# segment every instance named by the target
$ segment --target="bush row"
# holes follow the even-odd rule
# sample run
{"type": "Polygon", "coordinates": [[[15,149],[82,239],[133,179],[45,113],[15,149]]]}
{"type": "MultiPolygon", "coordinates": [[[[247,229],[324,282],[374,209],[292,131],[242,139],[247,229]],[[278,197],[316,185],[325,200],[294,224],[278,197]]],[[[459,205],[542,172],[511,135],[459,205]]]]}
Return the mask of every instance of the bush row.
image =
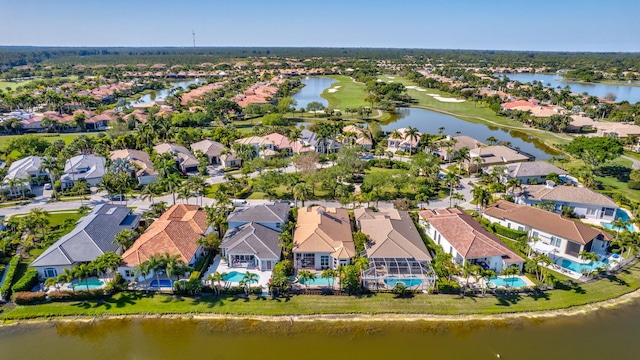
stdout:
{"type": "Polygon", "coordinates": [[[501,225],[497,223],[493,223],[489,225],[489,230],[495,233],[515,240],[520,239],[527,236],[527,232],[508,228],[501,225]]]}
{"type": "Polygon", "coordinates": [[[10,295],[10,291],[14,278],[16,269],[18,265],[20,258],[17,254],[11,260],[9,264],[9,268],[7,271],[3,285],[0,288],[0,295],[6,298],[10,295]]]}
{"type": "Polygon", "coordinates": [[[13,301],[18,305],[28,305],[33,304],[42,303],[46,301],[46,296],[45,292],[35,292],[24,291],[20,292],[14,292],[13,297],[13,301]]]}
{"type": "Polygon", "coordinates": [[[53,291],[49,292],[48,297],[49,300],[54,302],[63,301],[70,301],[81,300],[79,301],[88,300],[94,300],[103,298],[105,295],[103,289],[92,289],[94,290],[72,291],[67,290],[59,291],[53,291]]]}
{"type": "Polygon", "coordinates": [[[29,267],[25,274],[13,285],[11,289],[13,294],[20,292],[29,291],[38,284],[38,274],[36,268],[29,267]]]}

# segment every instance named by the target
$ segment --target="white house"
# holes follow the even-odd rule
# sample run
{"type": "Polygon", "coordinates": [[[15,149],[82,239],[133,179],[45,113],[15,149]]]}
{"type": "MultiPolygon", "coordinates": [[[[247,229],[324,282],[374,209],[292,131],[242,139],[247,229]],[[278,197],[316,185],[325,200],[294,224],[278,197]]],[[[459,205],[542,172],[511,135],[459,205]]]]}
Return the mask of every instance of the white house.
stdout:
{"type": "Polygon", "coordinates": [[[10,191],[14,195],[19,194],[22,190],[24,188],[31,190],[31,183],[35,178],[44,177],[49,180],[49,175],[41,169],[42,158],[38,156],[30,156],[14,162],[13,162],[9,168],[3,182],[2,188],[10,191]],[[9,185],[11,180],[19,180],[24,179],[23,185],[12,190],[9,185]]]}
{"type": "Polygon", "coordinates": [[[154,168],[153,164],[149,156],[146,152],[140,150],[126,149],[119,150],[111,151],[111,161],[119,158],[128,160],[131,164],[135,165],[135,169],[133,170],[133,174],[140,185],[145,185],[155,181],[159,174],[154,168]]]}
{"type": "Polygon", "coordinates": [[[90,186],[95,186],[100,183],[105,173],[105,158],[91,155],[78,155],[66,161],[64,169],[64,173],[60,178],[62,189],[72,188],[77,181],[84,180],[88,182],[90,186]]]}
{"type": "Polygon", "coordinates": [[[250,268],[256,268],[262,271],[268,271],[273,270],[273,266],[280,260],[282,249],[279,245],[279,238],[280,232],[256,222],[250,222],[239,226],[231,228],[225,233],[220,246],[222,256],[227,259],[231,268],[238,266],[250,268]]]}
{"type": "Polygon", "coordinates": [[[426,210],[420,212],[420,224],[435,243],[442,247],[443,251],[452,255],[455,263],[462,265],[466,261],[472,264],[476,264],[486,269],[491,269],[498,273],[503,269],[510,266],[517,266],[521,271],[525,260],[519,256],[492,234],[485,229],[468,214],[458,209],[448,209],[426,210]]]}

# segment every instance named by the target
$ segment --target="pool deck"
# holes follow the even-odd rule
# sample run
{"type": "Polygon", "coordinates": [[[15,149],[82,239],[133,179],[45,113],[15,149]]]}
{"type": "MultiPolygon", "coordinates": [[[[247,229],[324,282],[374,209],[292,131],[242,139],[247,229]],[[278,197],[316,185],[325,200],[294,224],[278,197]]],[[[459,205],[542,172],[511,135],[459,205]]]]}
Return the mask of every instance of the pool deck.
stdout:
{"type": "MultiPolygon", "coordinates": [[[[242,273],[251,272],[259,275],[259,279],[257,284],[252,284],[252,286],[261,286],[263,290],[263,294],[268,294],[268,287],[267,285],[272,275],[272,271],[261,271],[254,268],[242,267],[241,266],[229,267],[228,263],[219,256],[221,255],[216,255],[212,264],[207,270],[204,275],[203,279],[207,278],[209,274],[212,274],[216,272],[223,273],[237,272],[242,273]]],[[[230,282],[233,286],[237,286],[239,284],[236,282],[230,282]]]]}

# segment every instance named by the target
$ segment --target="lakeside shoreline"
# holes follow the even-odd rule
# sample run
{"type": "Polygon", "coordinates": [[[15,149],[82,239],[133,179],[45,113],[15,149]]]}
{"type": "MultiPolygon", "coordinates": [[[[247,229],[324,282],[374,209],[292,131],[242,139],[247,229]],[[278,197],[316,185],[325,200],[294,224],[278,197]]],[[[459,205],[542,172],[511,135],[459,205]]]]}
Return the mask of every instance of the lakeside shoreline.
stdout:
{"type": "Polygon", "coordinates": [[[528,319],[550,319],[562,317],[573,317],[580,316],[630,305],[634,301],[640,298],[640,288],[618,297],[589,304],[574,306],[562,309],[534,311],[510,312],[491,314],[462,314],[446,315],[423,313],[408,313],[404,314],[390,313],[367,314],[363,313],[323,314],[309,315],[305,314],[273,315],[200,313],[146,314],[103,315],[85,316],[86,315],[49,316],[24,319],[1,319],[0,328],[23,325],[49,323],[91,323],[101,320],[155,319],[192,320],[202,321],[213,320],[226,320],[272,322],[324,322],[328,323],[339,322],[365,323],[370,322],[409,322],[418,321],[446,323],[455,323],[471,321],[487,322],[528,319]]]}

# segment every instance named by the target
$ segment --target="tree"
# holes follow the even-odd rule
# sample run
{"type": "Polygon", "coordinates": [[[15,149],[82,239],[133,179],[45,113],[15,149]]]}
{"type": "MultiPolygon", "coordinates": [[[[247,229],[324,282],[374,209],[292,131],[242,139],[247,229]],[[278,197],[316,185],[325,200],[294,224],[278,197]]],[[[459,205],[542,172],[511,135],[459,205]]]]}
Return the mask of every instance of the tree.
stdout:
{"type": "Polygon", "coordinates": [[[227,273],[221,273],[217,271],[212,274],[209,274],[206,279],[206,280],[211,282],[211,285],[216,295],[219,295],[222,287],[221,283],[225,278],[227,275],[227,273]],[[218,286],[215,286],[214,282],[217,282],[218,286]]]}
{"type": "Polygon", "coordinates": [[[85,281],[86,289],[89,290],[88,279],[89,277],[93,275],[94,270],[90,265],[86,264],[81,264],[79,265],[74,267],[73,270],[73,276],[78,279],[78,282],[82,282],[83,280],[85,281]]]}
{"type": "Polygon", "coordinates": [[[603,164],[607,161],[612,160],[616,158],[623,153],[623,147],[619,140],[609,136],[603,137],[587,137],[581,136],[572,140],[569,144],[565,145],[565,150],[571,154],[576,156],[583,160],[588,165],[592,168],[595,168],[603,164]]]}
{"type": "Polygon", "coordinates": [[[156,277],[156,278],[158,289],[160,288],[160,284],[159,273],[160,271],[165,269],[166,265],[164,262],[164,258],[160,255],[155,255],[155,254],[148,257],[147,264],[148,270],[153,271],[156,277]]]}
{"type": "Polygon", "coordinates": [[[392,292],[401,298],[406,296],[409,294],[409,290],[407,286],[404,282],[400,281],[397,281],[394,285],[392,292]]]}
{"type": "Polygon", "coordinates": [[[211,252],[216,253],[218,252],[221,241],[220,237],[214,232],[212,232],[202,237],[197,240],[197,244],[203,247],[207,252],[211,252]]]}
{"type": "Polygon", "coordinates": [[[59,283],[57,278],[55,277],[51,277],[46,279],[44,285],[47,290],[52,287],[55,287],[58,292],[60,292],[60,283],[59,283]]]}
{"type": "Polygon", "coordinates": [[[114,238],[113,243],[118,244],[120,248],[121,248],[123,252],[127,250],[134,243],[138,236],[137,231],[130,229],[124,229],[117,234],[114,238]]]}
{"type": "Polygon", "coordinates": [[[448,185],[450,189],[449,203],[449,208],[453,207],[452,206],[452,201],[453,189],[458,183],[460,179],[458,175],[451,171],[445,174],[445,181],[447,185],[448,185]]]}
{"type": "Polygon", "coordinates": [[[258,274],[252,273],[247,271],[243,277],[240,283],[246,286],[246,292],[248,296],[251,292],[251,284],[253,283],[257,283],[259,278],[258,274]]]}
{"type": "Polygon", "coordinates": [[[310,282],[315,280],[316,278],[316,274],[311,272],[308,270],[300,270],[298,273],[298,280],[304,284],[306,289],[308,289],[309,285],[310,282]]]}
{"type": "Polygon", "coordinates": [[[406,131],[405,134],[405,139],[409,141],[409,156],[411,156],[412,152],[412,145],[415,140],[416,144],[420,138],[420,134],[417,128],[415,128],[411,126],[409,126],[406,131]]]}
{"type": "Polygon", "coordinates": [[[592,252],[584,251],[584,250],[579,253],[579,257],[586,261],[588,261],[590,265],[590,269],[589,274],[591,274],[592,273],[594,269],[593,269],[595,262],[600,260],[600,258],[596,253],[592,252]]]}
{"type": "Polygon", "coordinates": [[[162,256],[162,260],[165,265],[167,276],[172,285],[171,286],[171,290],[173,293],[173,276],[178,273],[180,268],[183,263],[179,254],[171,255],[165,252],[162,256]]]}
{"type": "Polygon", "coordinates": [[[309,102],[306,107],[306,111],[315,113],[314,114],[314,116],[317,116],[317,112],[322,110],[325,108],[323,104],[319,102],[315,101],[311,101],[313,102],[309,102]]]}
{"type": "Polygon", "coordinates": [[[160,180],[160,183],[171,192],[172,196],[173,204],[174,206],[176,203],[176,195],[175,197],[176,192],[181,184],[182,184],[182,180],[178,174],[174,173],[172,173],[167,176],[167,177],[160,180]]]}
{"type": "Polygon", "coordinates": [[[113,252],[106,252],[92,261],[91,262],[93,269],[95,269],[98,274],[115,273],[122,260],[121,256],[113,252]]]}
{"type": "Polygon", "coordinates": [[[326,268],[321,274],[321,278],[326,279],[330,288],[333,288],[334,282],[337,275],[337,274],[336,270],[330,268],[326,268]]]}
{"type": "Polygon", "coordinates": [[[302,203],[302,207],[304,207],[304,201],[308,199],[311,192],[309,186],[304,182],[300,182],[294,186],[293,191],[294,198],[296,207],[297,207],[297,202],[299,199],[302,203]]]}
{"type": "Polygon", "coordinates": [[[473,200],[480,209],[482,214],[483,209],[487,205],[488,205],[491,199],[491,195],[485,188],[478,186],[473,189],[473,200]]]}
{"type": "Polygon", "coordinates": [[[521,180],[517,178],[509,178],[507,181],[506,189],[509,190],[511,190],[511,194],[514,195],[516,189],[520,189],[521,191],[522,187],[521,180]]]}

